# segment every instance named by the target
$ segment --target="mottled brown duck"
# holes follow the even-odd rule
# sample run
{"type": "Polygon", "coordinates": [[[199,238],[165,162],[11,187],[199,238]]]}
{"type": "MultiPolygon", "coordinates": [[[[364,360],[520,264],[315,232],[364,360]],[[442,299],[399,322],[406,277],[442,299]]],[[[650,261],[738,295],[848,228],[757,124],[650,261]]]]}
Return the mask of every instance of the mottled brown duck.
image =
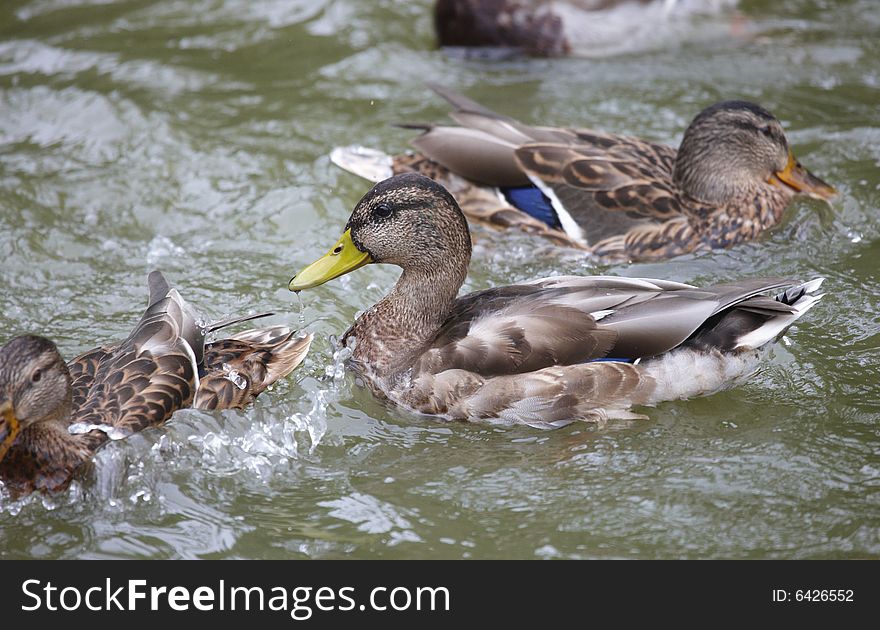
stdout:
{"type": "Polygon", "coordinates": [[[701,288],[665,280],[593,276],[559,276],[490,289],[457,297],[467,273],[472,248],[467,223],[454,198],[442,186],[419,174],[402,174],[379,183],[358,202],[338,243],[323,257],[304,269],[289,282],[292,292],[311,288],[369,263],[393,264],[404,270],[392,290],[354,322],[341,341],[352,348],[350,363],[377,395],[417,412],[458,420],[492,420],[552,427],[579,420],[603,423],[609,418],[638,418],[629,408],[712,393],[752,373],[765,348],[819,300],[820,278],[802,284],[781,279],[746,279],[735,283],[701,288]],[[772,298],[762,294],[786,288],[772,298]]]}
{"type": "Polygon", "coordinates": [[[787,207],[797,193],[828,200],[835,190],[803,167],[794,156],[779,121],[763,107],[744,101],[724,101],[704,109],[687,127],[679,149],[631,137],[584,129],[527,126],[443,88],[431,86],[456,108],[451,117],[461,126],[411,125],[425,131],[411,142],[418,152],[393,156],[357,147],[335,149],[331,156],[335,164],[375,182],[400,172],[419,172],[441,183],[453,194],[470,220],[521,229],[544,236],[561,245],[582,249],[607,262],[660,260],[692,252],[725,248],[755,238],[780,222],[787,207]]]}
{"type": "Polygon", "coordinates": [[[0,348],[0,480],[16,496],[33,490],[52,491],[63,490],[97,450],[110,440],[121,439],[146,428],[164,423],[176,410],[190,407],[212,410],[243,407],[278,379],[287,376],[305,357],[313,336],[301,336],[283,325],[256,329],[206,344],[205,333],[252,318],[239,318],[203,327],[195,311],[170,287],[162,274],[155,270],[149,277],[150,303],[139,323],[123,342],[101,346],[65,363],[53,342],[35,334],[16,337],[0,348]]]}

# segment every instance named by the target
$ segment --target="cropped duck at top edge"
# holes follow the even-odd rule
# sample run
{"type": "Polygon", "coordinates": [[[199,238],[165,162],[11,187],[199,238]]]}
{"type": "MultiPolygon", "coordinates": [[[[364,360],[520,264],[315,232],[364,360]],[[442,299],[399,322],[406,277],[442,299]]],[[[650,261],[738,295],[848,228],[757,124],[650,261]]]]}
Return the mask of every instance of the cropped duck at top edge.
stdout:
{"type": "Polygon", "coordinates": [[[404,270],[389,294],[361,315],[343,336],[342,343],[352,347],[351,364],[376,394],[413,411],[459,420],[493,420],[553,428],[577,420],[603,423],[610,418],[635,418],[630,407],[711,393],[751,374],[764,349],[818,301],[821,277],[804,283],[779,278],[751,279],[704,288],[656,279],[597,276],[559,276],[493,288],[457,297],[469,269],[471,243],[467,223],[453,196],[434,180],[411,172],[380,182],[357,203],[340,239],[327,254],[298,273],[288,284],[292,292],[311,288],[371,263],[393,264],[404,270]],[[772,298],[761,294],[782,290],[772,298]]]}
{"type": "Polygon", "coordinates": [[[212,410],[244,407],[275,381],[288,375],[306,357],[313,335],[300,335],[283,325],[250,330],[206,344],[205,333],[265,315],[234,318],[203,328],[195,312],[158,270],[149,275],[150,300],[148,308],[130,335],[120,343],[105,345],[78,356],[65,365],[54,343],[40,335],[17,336],[0,348],[0,481],[15,494],[62,490],[101,447],[112,439],[120,439],[166,421],[176,410],[189,407],[212,410]]]}
{"type": "Polygon", "coordinates": [[[637,138],[578,128],[532,127],[494,112],[465,97],[438,86],[430,86],[455,107],[450,117],[460,126],[404,125],[424,132],[411,141],[417,152],[392,156],[359,146],[334,149],[330,158],[341,167],[375,182],[402,172],[419,172],[444,185],[454,196],[469,220],[504,227],[514,227],[545,237],[562,246],[584,250],[605,262],[661,260],[692,252],[726,248],[757,237],[781,221],[784,211],[797,193],[828,200],[837,192],[801,165],[790,148],[779,120],[761,106],[746,101],[724,101],[705,108],[688,126],[678,150],[637,138]]]}
{"type": "Polygon", "coordinates": [[[516,53],[543,57],[575,56],[580,57],[601,57],[678,45],[693,40],[717,41],[718,37],[743,37],[748,35],[747,18],[731,10],[738,0],[435,0],[433,13],[434,28],[439,45],[449,50],[463,51],[466,56],[476,55],[483,59],[504,58],[516,53]],[[712,16],[720,18],[709,23],[705,19],[712,16]]]}

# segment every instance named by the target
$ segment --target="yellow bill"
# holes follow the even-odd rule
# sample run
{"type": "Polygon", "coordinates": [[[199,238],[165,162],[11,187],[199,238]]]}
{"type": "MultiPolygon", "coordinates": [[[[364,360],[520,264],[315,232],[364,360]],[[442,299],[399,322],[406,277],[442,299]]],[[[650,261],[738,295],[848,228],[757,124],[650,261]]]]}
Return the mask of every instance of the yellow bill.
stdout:
{"type": "Polygon", "coordinates": [[[771,179],[771,183],[778,185],[783,184],[799,192],[813,197],[827,200],[833,197],[837,190],[811,173],[799,163],[790,149],[787,166],[781,171],[777,171],[771,179]]]}
{"type": "Polygon", "coordinates": [[[15,414],[11,401],[6,400],[0,406],[0,462],[4,457],[9,449],[15,441],[21,428],[20,424],[15,414]]]}
{"type": "Polygon", "coordinates": [[[367,264],[373,262],[369,254],[358,250],[351,238],[351,230],[348,229],[330,251],[322,257],[305,268],[292,278],[289,284],[289,290],[296,292],[317,286],[342,275],[346,274],[367,264]]]}

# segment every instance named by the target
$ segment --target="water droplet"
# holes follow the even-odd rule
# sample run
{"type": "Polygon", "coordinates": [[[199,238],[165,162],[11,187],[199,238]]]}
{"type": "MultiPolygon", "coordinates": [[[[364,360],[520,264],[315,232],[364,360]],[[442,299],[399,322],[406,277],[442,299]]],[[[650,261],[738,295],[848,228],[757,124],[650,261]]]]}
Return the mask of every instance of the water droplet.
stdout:
{"type": "Polygon", "coordinates": [[[224,372],[224,377],[236,385],[236,387],[242,390],[246,389],[248,385],[248,380],[236,370],[224,362],[222,368],[224,372]]]}
{"type": "Polygon", "coordinates": [[[305,319],[305,315],[304,311],[305,309],[301,294],[298,291],[293,293],[298,306],[300,327],[305,326],[306,324],[305,319]]]}

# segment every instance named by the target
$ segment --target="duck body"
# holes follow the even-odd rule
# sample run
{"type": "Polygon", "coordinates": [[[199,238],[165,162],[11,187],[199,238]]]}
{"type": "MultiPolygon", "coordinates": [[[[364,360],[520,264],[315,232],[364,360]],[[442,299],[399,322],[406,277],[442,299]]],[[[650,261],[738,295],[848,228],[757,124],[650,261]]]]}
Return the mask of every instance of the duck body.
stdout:
{"type": "Polygon", "coordinates": [[[299,337],[288,328],[279,326],[249,331],[210,343],[205,344],[205,332],[249,318],[242,318],[207,329],[202,327],[196,313],[168,283],[159,271],[150,274],[150,304],[131,334],[120,343],[100,347],[82,354],[65,365],[52,341],[30,334],[13,339],[0,350],[0,402],[4,411],[0,432],[0,480],[15,494],[62,490],[101,447],[111,440],[124,438],[146,428],[164,423],[177,410],[190,407],[205,409],[237,408],[245,405],[277,379],[287,375],[305,358],[312,336],[299,337]]]}
{"type": "Polygon", "coordinates": [[[660,260],[695,251],[727,248],[753,238],[779,223],[787,206],[797,192],[828,199],[835,191],[800,165],[792,154],[778,120],[758,105],[741,101],[721,102],[702,111],[689,126],[679,150],[633,137],[575,128],[532,127],[496,113],[460,95],[438,86],[431,87],[455,107],[452,117],[461,126],[407,125],[424,131],[411,142],[418,152],[392,156],[359,148],[337,148],[330,157],[339,166],[374,181],[403,172],[419,172],[439,182],[454,195],[469,220],[505,227],[515,227],[547,238],[560,245],[585,250],[604,261],[643,261],[660,260]]]}
{"type": "Polygon", "coordinates": [[[562,276],[495,288],[458,297],[471,253],[466,223],[453,197],[433,181],[416,174],[404,174],[378,184],[356,207],[344,236],[329,254],[293,277],[291,290],[306,289],[368,262],[389,262],[403,267],[403,274],[388,295],[358,318],[342,339],[352,347],[352,364],[376,394],[417,412],[458,420],[490,420],[553,427],[579,420],[603,423],[610,418],[633,418],[632,407],[715,392],[752,373],[765,348],[819,300],[820,278],[803,284],[782,279],[752,279],[704,288],[656,279],[562,276]]]}

